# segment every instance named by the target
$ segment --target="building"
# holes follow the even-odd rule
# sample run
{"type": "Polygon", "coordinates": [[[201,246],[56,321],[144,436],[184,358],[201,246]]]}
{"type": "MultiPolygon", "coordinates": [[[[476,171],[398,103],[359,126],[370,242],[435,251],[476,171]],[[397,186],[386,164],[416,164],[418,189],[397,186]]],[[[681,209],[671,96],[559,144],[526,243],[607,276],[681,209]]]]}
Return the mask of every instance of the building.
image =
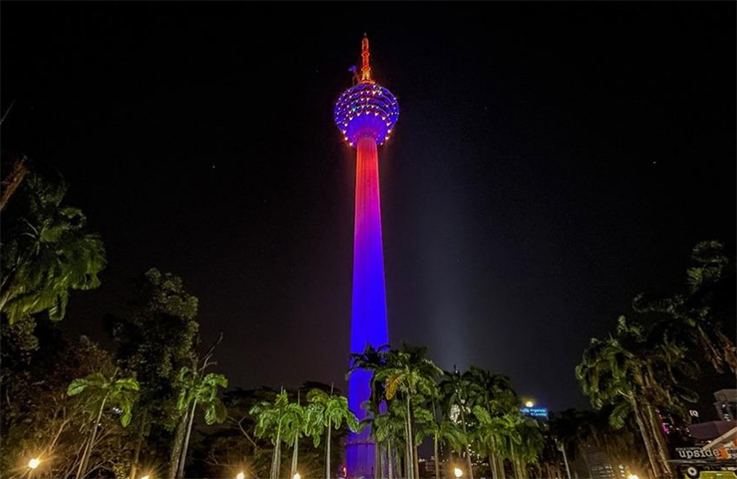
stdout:
{"type": "MultiPolygon", "coordinates": [[[[362,42],[362,67],[359,75],[353,67],[354,85],[341,94],[334,109],[334,119],[346,142],[357,149],[356,162],[352,312],[350,353],[362,353],[368,345],[379,347],[388,343],[388,328],[386,306],[378,162],[378,149],[390,136],[399,115],[398,102],[392,93],[375,82],[371,75],[369,41],[365,36],[362,42]]],[[[366,427],[361,433],[351,435],[347,441],[346,462],[348,477],[374,477],[375,460],[374,445],[369,431],[366,427]]],[[[366,416],[360,405],[370,397],[370,372],[358,370],[350,376],[348,386],[349,407],[360,420],[366,416]]]]}
{"type": "Polygon", "coordinates": [[[721,421],[733,421],[737,420],[737,389],[724,389],[714,392],[715,401],[714,405],[721,421]]]}

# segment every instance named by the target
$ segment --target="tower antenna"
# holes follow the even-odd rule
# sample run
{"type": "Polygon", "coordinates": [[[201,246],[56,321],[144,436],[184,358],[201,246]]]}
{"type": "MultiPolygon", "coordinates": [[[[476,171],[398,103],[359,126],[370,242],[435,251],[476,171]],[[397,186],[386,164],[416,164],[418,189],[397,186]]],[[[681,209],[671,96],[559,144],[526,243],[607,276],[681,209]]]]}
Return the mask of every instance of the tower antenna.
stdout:
{"type": "Polygon", "coordinates": [[[366,33],[364,33],[364,37],[362,40],[362,52],[361,54],[362,58],[361,79],[361,83],[375,83],[371,78],[371,70],[369,60],[370,56],[369,45],[369,41],[366,33]]]}

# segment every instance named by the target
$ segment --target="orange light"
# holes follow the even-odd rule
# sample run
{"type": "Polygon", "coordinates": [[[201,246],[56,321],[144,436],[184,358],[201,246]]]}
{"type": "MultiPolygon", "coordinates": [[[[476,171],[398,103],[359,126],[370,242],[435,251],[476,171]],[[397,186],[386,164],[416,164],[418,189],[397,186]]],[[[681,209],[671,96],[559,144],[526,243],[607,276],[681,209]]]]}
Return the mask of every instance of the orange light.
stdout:
{"type": "Polygon", "coordinates": [[[373,83],[373,80],[371,78],[371,70],[369,60],[370,55],[368,38],[365,35],[362,41],[362,57],[361,80],[362,83],[373,83]]]}

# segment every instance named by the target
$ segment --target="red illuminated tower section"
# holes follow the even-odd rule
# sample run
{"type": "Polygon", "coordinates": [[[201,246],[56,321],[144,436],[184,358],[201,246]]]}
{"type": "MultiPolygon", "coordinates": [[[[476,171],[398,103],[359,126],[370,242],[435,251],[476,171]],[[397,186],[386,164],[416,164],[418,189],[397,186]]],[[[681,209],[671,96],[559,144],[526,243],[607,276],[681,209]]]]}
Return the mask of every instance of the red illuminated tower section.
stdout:
{"type": "MultiPolygon", "coordinates": [[[[362,44],[362,66],[360,76],[356,73],[354,80],[356,84],[341,95],[335,107],[335,122],[349,144],[357,148],[356,169],[354,235],[354,256],[350,353],[362,353],[369,344],[377,348],[389,342],[386,307],[379,179],[378,149],[388,138],[398,118],[399,111],[397,100],[391,92],[375,83],[372,78],[369,60],[370,55],[368,38],[364,38],[362,44]]],[[[361,433],[351,435],[347,442],[346,455],[347,475],[351,478],[376,476],[377,464],[374,445],[369,428],[365,428],[361,433]]],[[[366,413],[360,406],[371,397],[370,372],[359,369],[350,376],[348,392],[349,406],[359,419],[365,419],[366,413]]]]}

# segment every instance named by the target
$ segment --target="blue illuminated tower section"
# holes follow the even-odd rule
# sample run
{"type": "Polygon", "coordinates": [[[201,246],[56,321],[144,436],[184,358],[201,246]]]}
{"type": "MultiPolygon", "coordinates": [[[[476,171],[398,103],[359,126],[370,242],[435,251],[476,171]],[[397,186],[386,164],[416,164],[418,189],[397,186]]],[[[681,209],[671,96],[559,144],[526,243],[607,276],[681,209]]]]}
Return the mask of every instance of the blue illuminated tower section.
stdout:
{"type": "MultiPolygon", "coordinates": [[[[354,233],[354,254],[351,337],[350,353],[362,353],[368,344],[378,348],[388,343],[388,333],[382,237],[378,159],[378,147],[388,139],[398,118],[399,110],[397,100],[391,92],[375,83],[371,76],[369,42],[365,36],[362,43],[362,66],[360,76],[355,71],[354,86],[342,93],[335,107],[334,119],[346,142],[357,149],[356,168],[354,233]]],[[[347,477],[375,477],[375,449],[368,427],[363,432],[349,436],[346,451],[347,477]]],[[[350,376],[348,387],[349,408],[362,420],[366,414],[360,405],[370,398],[370,375],[369,371],[357,370],[350,376]]]]}

